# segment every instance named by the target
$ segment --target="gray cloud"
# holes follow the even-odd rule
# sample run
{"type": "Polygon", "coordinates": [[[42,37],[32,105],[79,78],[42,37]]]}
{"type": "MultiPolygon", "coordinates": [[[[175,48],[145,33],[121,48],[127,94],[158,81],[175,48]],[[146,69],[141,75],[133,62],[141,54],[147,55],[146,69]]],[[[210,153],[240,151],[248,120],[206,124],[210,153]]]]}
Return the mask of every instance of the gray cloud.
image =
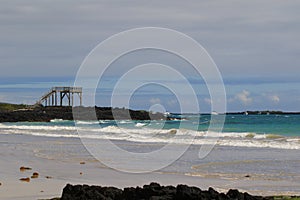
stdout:
{"type": "MultiPolygon", "coordinates": [[[[74,77],[81,63],[87,54],[100,42],[118,32],[133,28],[147,26],[156,26],[174,29],[182,32],[192,37],[205,47],[215,61],[226,81],[228,93],[233,96],[244,89],[251,92],[253,109],[265,106],[264,102],[258,98],[256,93],[265,93],[271,90],[280,97],[280,101],[275,100],[280,108],[291,110],[296,103],[293,99],[297,99],[299,92],[298,84],[293,87],[293,83],[299,83],[300,63],[300,28],[299,1],[263,0],[246,1],[234,0],[223,1],[219,0],[213,1],[145,1],[135,0],[131,1],[65,0],[60,1],[56,0],[7,0],[1,2],[0,13],[0,77],[74,77]],[[258,88],[252,84],[263,84],[268,83],[258,88]],[[292,92],[293,98],[285,98],[291,94],[292,92]],[[286,85],[280,86],[281,82],[286,85]],[[244,84],[241,89],[240,84],[244,84]]],[[[238,108],[230,103],[230,109],[243,109],[243,107],[238,108]]],[[[145,59],[141,57],[141,62],[145,59]]]]}
{"type": "Polygon", "coordinates": [[[31,0],[25,1],[10,0],[2,3],[0,10],[0,26],[1,32],[0,65],[3,70],[2,76],[27,75],[45,75],[45,71],[50,76],[75,74],[80,63],[91,49],[100,42],[112,34],[131,28],[146,26],[159,26],[171,28],[181,31],[191,36],[204,45],[215,60],[224,76],[235,75],[258,75],[262,74],[275,76],[283,74],[287,76],[299,72],[299,64],[300,44],[296,41],[300,40],[299,14],[300,2],[272,0],[244,2],[234,0],[228,1],[195,1],[188,3],[181,1],[130,1],[130,3],[121,1],[72,1],[68,0],[62,1],[35,1],[31,0]],[[62,68],[64,72],[58,71],[62,68]]]}

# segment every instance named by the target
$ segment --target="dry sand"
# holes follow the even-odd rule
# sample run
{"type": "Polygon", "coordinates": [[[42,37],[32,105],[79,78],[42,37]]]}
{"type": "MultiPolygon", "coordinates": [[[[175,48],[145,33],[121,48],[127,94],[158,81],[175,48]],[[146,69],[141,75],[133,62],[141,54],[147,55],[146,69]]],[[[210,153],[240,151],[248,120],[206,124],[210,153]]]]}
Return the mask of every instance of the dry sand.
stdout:
{"type": "Polygon", "coordinates": [[[216,190],[223,192],[228,190],[228,188],[238,188],[243,192],[243,188],[252,194],[259,195],[289,194],[289,191],[283,193],[270,190],[268,191],[253,190],[247,190],[248,187],[253,188],[268,187],[272,188],[272,184],[279,184],[288,187],[292,184],[287,181],[267,181],[250,181],[246,177],[244,181],[235,182],[231,180],[229,185],[228,180],[212,177],[186,176],[178,174],[170,174],[158,172],[143,174],[131,174],[119,172],[104,166],[99,162],[93,159],[86,151],[78,139],[66,138],[52,138],[16,135],[0,135],[0,184],[0,200],[8,199],[12,200],[25,199],[43,199],[56,197],[60,197],[64,186],[68,183],[75,184],[93,184],[107,186],[115,186],[120,188],[148,184],[151,182],[158,182],[163,185],[169,185],[186,184],[195,186],[206,189],[212,185],[216,190]],[[66,152],[64,148],[57,150],[58,144],[70,147],[70,151],[66,152]],[[22,181],[18,179],[30,177],[30,182],[22,181]],[[48,154],[45,150],[53,148],[53,152],[48,154]],[[35,172],[38,173],[38,177],[31,178],[35,172]],[[20,170],[21,167],[27,167],[32,169],[20,170]],[[75,150],[71,147],[76,147],[75,150]]]}

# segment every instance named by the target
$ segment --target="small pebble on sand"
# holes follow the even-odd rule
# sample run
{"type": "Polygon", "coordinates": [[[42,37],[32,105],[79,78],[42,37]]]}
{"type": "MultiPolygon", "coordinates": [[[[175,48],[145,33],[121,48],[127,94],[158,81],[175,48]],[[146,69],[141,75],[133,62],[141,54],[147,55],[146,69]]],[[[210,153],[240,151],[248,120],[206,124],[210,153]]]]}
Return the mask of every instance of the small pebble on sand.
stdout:
{"type": "Polygon", "coordinates": [[[80,164],[82,164],[82,165],[86,163],[83,161],[81,161],[80,164]]]}
{"type": "Polygon", "coordinates": [[[27,170],[32,170],[32,168],[28,167],[26,167],[22,166],[21,168],[20,166],[20,171],[23,172],[27,170]]]}
{"type": "Polygon", "coordinates": [[[45,176],[46,179],[51,179],[53,177],[49,176],[45,176]]]}
{"type": "Polygon", "coordinates": [[[177,130],[176,129],[172,129],[168,132],[171,134],[176,134],[177,132],[177,130]]]}
{"type": "Polygon", "coordinates": [[[19,179],[20,181],[25,182],[30,182],[30,178],[28,176],[27,178],[23,178],[19,179]]]}
{"type": "Polygon", "coordinates": [[[36,172],[35,171],[31,177],[32,178],[38,178],[39,177],[39,173],[36,172]]]}
{"type": "Polygon", "coordinates": [[[84,173],[80,172],[80,176],[81,175],[84,173]]]}

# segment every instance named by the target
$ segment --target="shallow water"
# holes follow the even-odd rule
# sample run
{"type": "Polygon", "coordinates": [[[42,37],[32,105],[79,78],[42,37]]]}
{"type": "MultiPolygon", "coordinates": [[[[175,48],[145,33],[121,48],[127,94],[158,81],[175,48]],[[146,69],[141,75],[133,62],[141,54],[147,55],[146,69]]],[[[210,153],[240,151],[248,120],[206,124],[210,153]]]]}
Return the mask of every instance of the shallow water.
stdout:
{"type": "MultiPolygon", "coordinates": [[[[78,162],[82,160],[95,164],[95,171],[98,167],[105,168],[114,168],[126,171],[126,168],[138,172],[143,168],[152,169],[151,166],[157,170],[153,173],[164,174],[168,176],[177,175],[184,176],[188,181],[192,176],[194,181],[208,181],[209,185],[222,189],[237,188],[249,191],[255,191],[261,194],[286,193],[300,194],[300,156],[299,152],[300,146],[298,115],[285,116],[269,115],[246,116],[242,115],[227,116],[223,133],[207,132],[207,125],[210,115],[203,115],[200,119],[192,115],[184,115],[182,120],[166,121],[132,121],[128,120],[112,121],[108,120],[96,121],[79,121],[75,123],[71,121],[53,120],[49,123],[39,122],[0,123],[1,148],[8,150],[1,152],[1,158],[8,161],[13,156],[17,156],[21,163],[31,162],[29,155],[33,154],[38,159],[43,159],[49,161],[55,173],[55,163],[61,163],[78,162]],[[199,158],[200,147],[217,142],[211,152],[205,158],[199,158]],[[171,143],[173,147],[155,157],[147,157],[147,153],[158,151],[171,143]],[[128,158],[120,156],[118,148],[128,153],[146,155],[141,158],[132,156],[128,158]],[[99,157],[89,154],[94,151],[99,151],[103,153],[99,157]],[[107,140],[118,149],[113,149],[107,145],[107,140]],[[188,147],[181,155],[179,150],[184,147],[188,147]],[[83,145],[82,143],[91,144],[94,149],[83,145]],[[178,159],[172,160],[171,156],[178,154],[178,159]],[[167,160],[171,161],[167,165],[161,164],[167,160]],[[18,156],[17,152],[21,152],[23,156],[18,156]],[[196,123],[198,131],[194,129],[196,123]]],[[[68,180],[73,172],[58,172],[61,179],[68,180]]],[[[150,177],[149,181],[153,181],[150,177]]]]}
{"type": "Polygon", "coordinates": [[[217,142],[217,145],[230,146],[266,148],[289,149],[300,149],[300,115],[226,115],[224,127],[222,132],[215,132],[208,130],[210,119],[210,115],[177,115],[175,116],[183,119],[170,121],[156,120],[143,121],[121,120],[79,121],[75,122],[71,121],[53,120],[50,122],[32,122],[0,123],[0,134],[17,134],[52,137],[80,137],[92,139],[101,139],[122,140],[134,142],[155,143],[200,144],[199,145],[217,142]],[[193,140],[191,143],[191,137],[193,140]]]}

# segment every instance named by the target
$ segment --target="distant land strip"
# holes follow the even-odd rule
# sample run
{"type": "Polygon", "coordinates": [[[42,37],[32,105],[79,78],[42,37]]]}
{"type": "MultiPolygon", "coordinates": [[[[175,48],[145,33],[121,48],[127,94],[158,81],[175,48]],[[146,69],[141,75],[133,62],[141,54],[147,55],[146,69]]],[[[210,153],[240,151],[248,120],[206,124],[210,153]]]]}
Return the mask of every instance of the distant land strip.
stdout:
{"type": "MultiPolygon", "coordinates": [[[[97,120],[172,120],[173,118],[180,119],[179,114],[174,113],[167,116],[162,113],[153,113],[148,111],[142,110],[133,110],[125,108],[98,107],[79,107],[57,106],[49,106],[49,107],[20,104],[0,103],[0,122],[22,122],[26,121],[31,122],[49,122],[54,119],[70,120],[74,120],[73,111],[77,114],[76,119],[81,120],[95,120],[95,114],[93,117],[90,113],[96,113],[97,120]]],[[[300,112],[267,111],[245,111],[243,112],[229,112],[225,114],[230,115],[293,115],[300,114],[300,112]]]]}
{"type": "Polygon", "coordinates": [[[70,120],[74,120],[73,111],[76,116],[75,119],[78,120],[95,120],[97,117],[97,120],[154,120],[162,120],[168,118],[162,113],[154,113],[142,110],[134,110],[123,108],[99,107],[69,107],[65,106],[59,107],[50,106],[52,107],[35,106],[8,104],[0,103],[0,122],[49,122],[54,119],[70,120]]]}

